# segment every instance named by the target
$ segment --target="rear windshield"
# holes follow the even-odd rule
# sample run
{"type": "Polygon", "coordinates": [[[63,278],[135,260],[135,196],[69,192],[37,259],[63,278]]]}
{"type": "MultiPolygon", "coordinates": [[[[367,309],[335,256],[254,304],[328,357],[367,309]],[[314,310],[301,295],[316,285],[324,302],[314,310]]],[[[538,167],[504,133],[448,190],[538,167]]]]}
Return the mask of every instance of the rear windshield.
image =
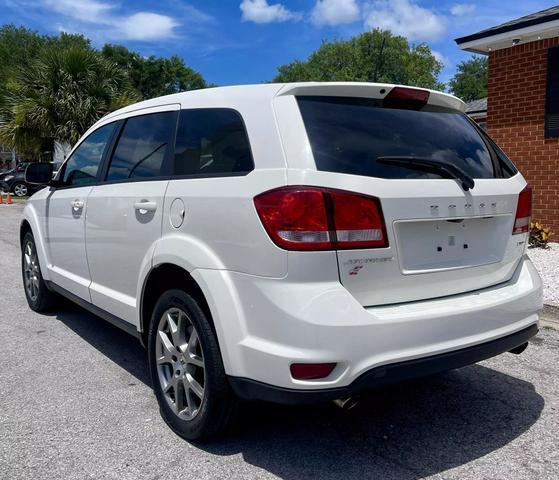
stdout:
{"type": "Polygon", "coordinates": [[[473,178],[509,177],[517,172],[502,152],[490,151],[488,144],[465,115],[459,112],[428,106],[420,110],[383,107],[381,100],[360,98],[304,96],[297,98],[318,170],[391,179],[416,178],[442,178],[438,174],[399,166],[377,163],[377,158],[386,156],[426,158],[455,165],[473,178]]]}

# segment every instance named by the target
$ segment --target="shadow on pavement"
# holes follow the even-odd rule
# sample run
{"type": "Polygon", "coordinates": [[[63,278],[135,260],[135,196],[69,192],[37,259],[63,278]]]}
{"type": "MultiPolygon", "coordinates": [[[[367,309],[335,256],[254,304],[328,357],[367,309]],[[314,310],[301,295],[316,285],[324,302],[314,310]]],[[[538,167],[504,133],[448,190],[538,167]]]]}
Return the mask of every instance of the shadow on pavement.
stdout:
{"type": "Polygon", "coordinates": [[[145,350],[141,345],[138,339],[68,301],[64,300],[64,304],[56,314],[56,318],[112,361],[129,372],[138,380],[151,387],[151,382],[147,362],[147,355],[145,350]]]}
{"type": "MultiPolygon", "coordinates": [[[[226,437],[198,447],[212,454],[224,456],[241,454],[246,462],[285,479],[331,479],[364,478],[410,480],[436,474],[479,458],[506,445],[531,427],[538,420],[545,402],[535,390],[532,384],[481,365],[474,365],[437,376],[392,386],[367,394],[356,409],[347,412],[330,405],[303,407],[284,407],[271,404],[255,403],[244,405],[237,427],[226,437]]],[[[77,307],[69,306],[56,317],[90,344],[145,384],[150,385],[145,351],[134,338],[77,307]]]]}

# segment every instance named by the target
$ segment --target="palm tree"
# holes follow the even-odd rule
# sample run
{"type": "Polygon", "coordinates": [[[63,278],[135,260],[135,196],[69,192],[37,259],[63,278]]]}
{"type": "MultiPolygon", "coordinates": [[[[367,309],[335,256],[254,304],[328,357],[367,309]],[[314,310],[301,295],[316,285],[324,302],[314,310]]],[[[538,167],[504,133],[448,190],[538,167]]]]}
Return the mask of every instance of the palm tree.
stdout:
{"type": "Polygon", "coordinates": [[[66,49],[47,48],[32,65],[24,70],[20,69],[11,80],[7,81],[0,92],[0,117],[5,120],[0,126],[0,142],[18,150],[37,153],[53,150],[54,141],[73,144],[96,121],[104,115],[116,109],[139,100],[137,92],[130,87],[126,74],[118,67],[93,50],[74,46],[66,49]]]}

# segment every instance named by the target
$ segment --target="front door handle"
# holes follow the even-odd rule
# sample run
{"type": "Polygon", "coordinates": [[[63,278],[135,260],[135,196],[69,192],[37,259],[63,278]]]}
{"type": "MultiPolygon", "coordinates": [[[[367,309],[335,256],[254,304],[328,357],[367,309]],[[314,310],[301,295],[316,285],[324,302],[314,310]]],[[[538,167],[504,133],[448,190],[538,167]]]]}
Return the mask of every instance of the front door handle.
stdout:
{"type": "Polygon", "coordinates": [[[134,203],[134,207],[140,214],[144,215],[148,213],[148,212],[152,212],[156,211],[157,207],[157,203],[151,201],[144,200],[134,203]]]}

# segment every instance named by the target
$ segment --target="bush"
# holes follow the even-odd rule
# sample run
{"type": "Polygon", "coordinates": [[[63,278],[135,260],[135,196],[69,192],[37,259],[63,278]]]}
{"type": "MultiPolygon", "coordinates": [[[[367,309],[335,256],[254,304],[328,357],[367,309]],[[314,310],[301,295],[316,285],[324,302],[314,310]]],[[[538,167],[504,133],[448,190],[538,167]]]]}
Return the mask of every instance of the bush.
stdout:
{"type": "Polygon", "coordinates": [[[554,233],[547,227],[543,227],[540,223],[536,222],[530,222],[529,243],[529,248],[541,248],[545,249],[549,247],[548,246],[549,239],[554,233]]]}

